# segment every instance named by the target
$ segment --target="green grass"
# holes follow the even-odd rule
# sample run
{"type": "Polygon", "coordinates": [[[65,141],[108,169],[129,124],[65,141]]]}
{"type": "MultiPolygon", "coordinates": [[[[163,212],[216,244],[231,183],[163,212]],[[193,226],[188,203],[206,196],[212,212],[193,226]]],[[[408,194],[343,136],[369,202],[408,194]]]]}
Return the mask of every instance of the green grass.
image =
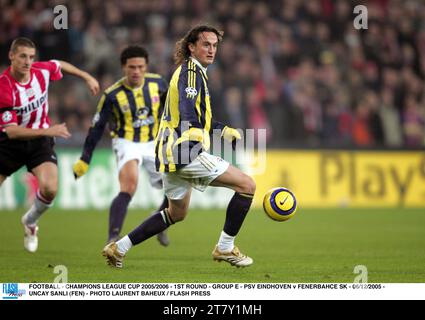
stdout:
{"type": "MultiPolygon", "coordinates": [[[[55,265],[65,265],[68,269],[68,282],[243,282],[352,282],[356,276],[353,272],[355,265],[365,265],[368,270],[368,282],[398,283],[425,282],[425,211],[421,209],[340,209],[325,210],[300,209],[292,220],[280,223],[267,219],[261,210],[251,210],[237,239],[237,243],[243,252],[254,258],[253,266],[243,269],[234,268],[224,263],[212,262],[211,252],[219,236],[224,220],[224,211],[191,210],[185,221],[172,227],[169,231],[171,242],[170,247],[162,248],[154,238],[135,247],[128,253],[122,270],[113,269],[107,266],[100,252],[105,243],[108,218],[106,212],[90,211],[66,211],[51,209],[40,221],[40,245],[37,254],[26,253],[23,248],[23,231],[19,222],[22,211],[1,211],[0,216],[0,282],[52,282],[57,275],[52,272],[55,265]]],[[[130,231],[148,215],[147,211],[129,211],[125,225],[125,232],[130,231]]]]}

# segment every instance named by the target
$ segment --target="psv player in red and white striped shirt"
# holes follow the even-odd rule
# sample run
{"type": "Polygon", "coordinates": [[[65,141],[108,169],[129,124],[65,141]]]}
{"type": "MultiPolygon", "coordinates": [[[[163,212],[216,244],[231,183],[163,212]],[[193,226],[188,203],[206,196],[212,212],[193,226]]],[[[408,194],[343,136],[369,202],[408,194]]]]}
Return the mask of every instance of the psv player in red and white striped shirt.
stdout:
{"type": "Polygon", "coordinates": [[[48,115],[48,92],[49,82],[59,80],[63,77],[61,71],[60,62],[53,60],[46,62],[37,62],[33,63],[30,69],[30,79],[25,83],[18,82],[12,75],[10,66],[0,77],[0,90],[1,94],[0,105],[0,109],[9,108],[10,111],[5,118],[0,120],[4,125],[15,123],[22,127],[37,129],[49,128],[50,122],[48,115]]]}
{"type": "Polygon", "coordinates": [[[57,159],[53,148],[54,144],[54,137],[70,138],[66,123],[51,125],[48,115],[48,88],[51,81],[59,80],[63,77],[62,72],[77,76],[85,81],[91,93],[95,96],[99,91],[99,85],[96,79],[87,73],[66,62],[53,60],[44,62],[34,62],[36,51],[34,43],[26,38],[18,38],[13,41],[9,53],[10,67],[0,75],[0,187],[6,178],[24,166],[37,178],[39,186],[34,204],[21,219],[25,230],[24,247],[31,252],[36,252],[38,245],[37,233],[38,229],[37,222],[40,217],[52,204],[58,190],[58,180],[57,159]]]}

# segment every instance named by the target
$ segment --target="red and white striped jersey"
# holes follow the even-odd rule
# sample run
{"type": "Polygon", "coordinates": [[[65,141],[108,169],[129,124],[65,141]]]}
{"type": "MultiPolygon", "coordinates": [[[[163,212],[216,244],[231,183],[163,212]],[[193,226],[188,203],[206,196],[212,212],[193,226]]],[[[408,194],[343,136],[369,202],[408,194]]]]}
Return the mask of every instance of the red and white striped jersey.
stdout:
{"type": "Polygon", "coordinates": [[[61,71],[59,61],[51,60],[46,62],[34,62],[31,67],[30,72],[30,80],[25,84],[17,82],[12,76],[10,72],[10,66],[0,77],[0,132],[4,131],[4,127],[14,123],[22,127],[30,128],[34,129],[49,128],[50,122],[48,115],[49,106],[48,105],[48,92],[49,82],[59,80],[63,77],[61,71]]]}

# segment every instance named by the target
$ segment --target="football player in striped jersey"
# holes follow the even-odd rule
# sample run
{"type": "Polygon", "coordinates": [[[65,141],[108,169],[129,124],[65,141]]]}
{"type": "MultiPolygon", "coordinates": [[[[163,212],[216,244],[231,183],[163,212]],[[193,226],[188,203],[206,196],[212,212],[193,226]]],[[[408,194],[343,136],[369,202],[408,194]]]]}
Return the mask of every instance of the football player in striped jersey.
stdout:
{"type": "Polygon", "coordinates": [[[49,82],[62,79],[62,71],[79,77],[85,81],[91,93],[95,96],[99,91],[99,85],[96,79],[89,74],[64,61],[53,60],[41,62],[35,62],[36,47],[30,39],[24,38],[18,38],[13,41],[9,52],[10,66],[0,77],[0,186],[9,175],[11,175],[25,165],[29,171],[37,178],[39,186],[34,203],[21,219],[25,231],[24,246],[29,252],[34,252],[38,249],[37,222],[40,217],[52,204],[58,189],[58,177],[57,160],[54,148],[54,137],[67,138],[71,136],[64,123],[51,126],[49,117],[48,92],[49,82]]]}
{"type": "Polygon", "coordinates": [[[178,66],[171,79],[164,111],[155,144],[156,164],[158,170],[164,173],[163,181],[166,195],[169,199],[169,207],[159,211],[147,219],[139,226],[118,242],[112,242],[104,248],[103,253],[110,265],[121,268],[124,255],[133,246],[166,229],[173,224],[182,220],[187,216],[192,187],[203,192],[208,186],[226,187],[232,189],[235,193],[228,206],[223,230],[212,253],[213,260],[224,261],[234,266],[245,267],[253,264],[253,259],[241,253],[233,243],[250,208],[256,187],[253,179],[221,158],[210,154],[210,135],[213,129],[220,130],[223,138],[230,142],[242,138],[238,131],[213,120],[208,87],[207,67],[213,63],[222,34],[214,27],[202,25],[192,29],[176,45],[175,59],[178,66]]]}
{"type": "MultiPolygon", "coordinates": [[[[125,218],[129,204],[137,189],[139,174],[139,166],[144,166],[149,176],[151,186],[162,190],[162,175],[155,168],[154,139],[158,133],[159,121],[168,87],[166,81],[158,74],[147,72],[148,62],[148,53],[142,46],[129,46],[122,51],[120,60],[124,76],[104,92],[98,104],[97,111],[93,119],[93,124],[89,131],[84,144],[82,155],[73,168],[75,177],[79,178],[88,171],[93,152],[104,131],[106,124],[109,123],[112,139],[113,150],[116,156],[118,166],[120,190],[119,194],[113,200],[110,208],[108,242],[118,240],[125,218]]],[[[158,234],[159,243],[167,247],[169,241],[166,232],[162,232],[158,234]]],[[[161,204],[160,211],[169,206],[166,196],[161,204]]]]}

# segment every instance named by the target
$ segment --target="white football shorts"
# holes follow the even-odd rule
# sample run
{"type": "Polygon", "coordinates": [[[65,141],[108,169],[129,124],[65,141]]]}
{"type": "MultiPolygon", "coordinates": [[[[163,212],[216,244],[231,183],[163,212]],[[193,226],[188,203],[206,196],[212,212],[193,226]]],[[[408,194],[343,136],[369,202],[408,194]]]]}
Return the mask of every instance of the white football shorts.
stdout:
{"type": "Polygon", "coordinates": [[[143,166],[143,167],[148,173],[151,186],[161,190],[162,186],[162,174],[156,171],[155,162],[154,141],[145,142],[141,143],[137,142],[133,142],[122,138],[113,138],[112,141],[112,148],[115,154],[117,162],[118,168],[118,173],[126,163],[131,160],[138,160],[139,166],[143,166]]]}
{"type": "Polygon", "coordinates": [[[179,200],[184,198],[184,197],[191,187],[203,192],[210,183],[228,169],[229,163],[218,156],[212,155],[206,152],[202,152],[193,162],[174,172],[164,173],[163,178],[164,190],[167,197],[173,200],[179,200]]]}

